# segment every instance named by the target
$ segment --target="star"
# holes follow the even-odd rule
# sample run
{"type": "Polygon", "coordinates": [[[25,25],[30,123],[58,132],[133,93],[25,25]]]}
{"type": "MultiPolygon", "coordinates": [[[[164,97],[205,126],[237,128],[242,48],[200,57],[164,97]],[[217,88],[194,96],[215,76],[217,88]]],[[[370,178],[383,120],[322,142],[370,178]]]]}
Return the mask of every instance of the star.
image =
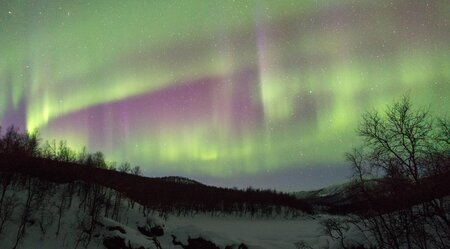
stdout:
{"type": "MultiPolygon", "coordinates": [[[[319,174],[327,164],[344,169],[346,152],[353,146],[347,141],[357,141],[354,131],[364,110],[383,107],[383,103],[411,90],[411,96],[418,96],[417,106],[432,104],[435,114],[445,113],[450,89],[444,82],[450,80],[448,60],[449,45],[447,35],[448,16],[437,7],[446,0],[428,1],[438,3],[424,10],[427,1],[351,1],[340,1],[332,6],[311,1],[264,1],[249,5],[244,1],[218,1],[215,6],[199,1],[166,4],[111,1],[94,1],[78,4],[62,1],[34,6],[0,0],[1,40],[0,52],[2,59],[0,63],[0,125],[17,123],[28,128],[42,127],[43,139],[57,137],[78,145],[101,149],[118,160],[127,155],[132,163],[141,163],[161,173],[187,174],[228,178],[242,173],[240,180],[255,175],[259,180],[267,169],[275,176],[269,181],[277,181],[281,175],[318,167],[314,174],[319,174]]],[[[302,189],[306,183],[299,178],[298,184],[302,189]]],[[[316,184],[313,178],[307,183],[316,184]]]]}

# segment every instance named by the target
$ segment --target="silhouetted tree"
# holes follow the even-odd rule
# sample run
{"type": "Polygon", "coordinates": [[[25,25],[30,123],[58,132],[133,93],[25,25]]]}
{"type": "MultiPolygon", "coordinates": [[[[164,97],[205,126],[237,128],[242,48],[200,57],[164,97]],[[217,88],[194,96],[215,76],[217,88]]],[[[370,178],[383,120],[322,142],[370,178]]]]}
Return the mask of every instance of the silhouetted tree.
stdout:
{"type": "Polygon", "coordinates": [[[136,175],[141,175],[142,173],[142,172],[139,166],[134,166],[136,167],[133,167],[130,171],[131,174],[136,175]]]}
{"type": "Polygon", "coordinates": [[[29,133],[25,131],[25,132],[21,133],[18,127],[10,126],[6,131],[6,132],[0,139],[0,153],[8,154],[12,155],[31,156],[38,156],[39,152],[39,145],[40,139],[38,130],[33,131],[29,133]]]}
{"type": "Polygon", "coordinates": [[[370,229],[380,248],[429,248],[431,244],[436,248],[446,248],[450,243],[450,207],[448,198],[437,195],[447,187],[437,180],[442,175],[450,173],[449,119],[434,119],[426,109],[413,109],[408,96],[387,107],[386,111],[382,114],[376,111],[369,111],[364,114],[357,132],[363,141],[363,147],[345,155],[352,164],[356,186],[365,198],[366,210],[361,217],[361,221],[370,229]]]}
{"type": "Polygon", "coordinates": [[[131,170],[131,166],[128,162],[124,162],[126,163],[123,163],[119,166],[118,171],[120,172],[129,173],[131,170]]]}

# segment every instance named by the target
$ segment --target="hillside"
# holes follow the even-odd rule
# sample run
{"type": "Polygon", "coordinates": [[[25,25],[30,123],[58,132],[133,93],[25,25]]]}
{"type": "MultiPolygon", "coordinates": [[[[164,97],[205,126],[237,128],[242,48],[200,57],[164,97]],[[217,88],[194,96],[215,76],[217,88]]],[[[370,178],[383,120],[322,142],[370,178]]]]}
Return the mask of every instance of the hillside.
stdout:
{"type": "MultiPolygon", "coordinates": [[[[343,244],[357,248],[369,248],[374,241],[360,227],[365,225],[363,219],[356,222],[353,215],[340,216],[320,213],[319,209],[331,213],[364,212],[365,203],[350,184],[334,186],[317,191],[302,194],[304,201],[289,195],[269,191],[253,190],[241,191],[212,187],[181,177],[148,178],[115,171],[39,158],[1,155],[0,162],[1,195],[0,202],[0,248],[34,248],[39,249],[70,248],[143,249],[280,249],[321,248],[340,249],[343,244]],[[307,214],[313,211],[311,205],[317,207],[314,214],[307,214]]],[[[433,194],[422,199],[413,199],[414,203],[448,195],[448,173],[432,179],[423,179],[423,185],[433,189],[433,194]]],[[[373,193],[382,193],[376,202],[385,205],[393,199],[383,191],[383,184],[373,185],[373,193]]],[[[405,184],[405,193],[414,193],[418,196],[423,196],[418,188],[409,189],[405,184]]],[[[412,195],[405,194],[406,201],[412,195]]],[[[397,215],[395,211],[387,215],[397,215]]]]}
{"type": "Polygon", "coordinates": [[[208,186],[199,183],[185,178],[166,177],[160,178],[152,178],[129,174],[121,172],[71,163],[33,157],[19,157],[8,155],[0,155],[0,171],[12,173],[22,173],[59,183],[68,183],[76,181],[82,181],[110,188],[122,193],[130,199],[150,208],[163,212],[169,212],[183,210],[190,211],[194,210],[206,212],[220,211],[229,213],[247,211],[255,214],[258,210],[270,216],[274,211],[284,207],[293,213],[300,212],[311,212],[312,210],[309,204],[290,195],[266,190],[256,190],[250,189],[246,191],[208,186]]]}
{"type": "MultiPolygon", "coordinates": [[[[70,175],[56,175],[68,170],[56,170],[51,175],[42,176],[45,171],[37,166],[31,169],[20,164],[31,161],[17,159],[14,163],[3,158],[0,176],[1,181],[0,218],[0,248],[9,248],[18,249],[22,248],[45,249],[67,248],[146,249],[281,249],[295,249],[305,241],[316,246],[332,245],[333,248],[338,248],[338,243],[323,233],[321,222],[329,218],[326,214],[311,216],[304,213],[297,216],[285,216],[289,213],[265,215],[262,209],[253,213],[246,209],[230,214],[222,211],[208,212],[204,211],[188,212],[176,212],[180,207],[176,205],[172,212],[162,212],[156,209],[152,209],[135,202],[119,191],[90,182],[86,182],[79,178],[89,179],[81,173],[70,175]],[[4,165],[12,165],[15,167],[8,167],[4,165]]],[[[149,187],[168,181],[163,178],[150,178],[142,181],[149,181],[149,187]]],[[[106,171],[87,170],[100,175],[92,175],[99,183],[106,171]]],[[[166,197],[155,192],[155,196],[147,198],[153,200],[166,197]]],[[[125,184],[117,188],[126,190],[125,184]]],[[[134,180],[145,177],[129,177],[134,180]]],[[[69,169],[78,165],[67,165],[69,169]]],[[[159,188],[162,193],[169,191],[159,188]]],[[[115,183],[113,178],[109,184],[115,183]]],[[[355,233],[353,229],[348,233],[355,233]]]]}

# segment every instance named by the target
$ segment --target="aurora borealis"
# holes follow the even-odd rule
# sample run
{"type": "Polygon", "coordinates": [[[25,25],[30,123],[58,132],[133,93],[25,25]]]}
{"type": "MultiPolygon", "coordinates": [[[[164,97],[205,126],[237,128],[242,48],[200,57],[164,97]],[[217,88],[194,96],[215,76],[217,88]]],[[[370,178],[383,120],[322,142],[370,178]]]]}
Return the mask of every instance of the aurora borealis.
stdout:
{"type": "Polygon", "coordinates": [[[450,82],[450,2],[446,0],[344,1],[218,1],[104,1],[0,1],[0,120],[2,125],[16,124],[31,130],[38,128],[45,139],[65,139],[74,149],[86,145],[90,151],[103,150],[108,160],[125,161],[142,167],[147,175],[184,175],[212,184],[241,187],[250,185],[291,190],[321,186],[343,180],[347,172],[343,154],[358,143],[355,131],[361,112],[373,108],[379,109],[407,93],[416,105],[429,105],[434,114],[445,115],[449,106],[450,82]]]}

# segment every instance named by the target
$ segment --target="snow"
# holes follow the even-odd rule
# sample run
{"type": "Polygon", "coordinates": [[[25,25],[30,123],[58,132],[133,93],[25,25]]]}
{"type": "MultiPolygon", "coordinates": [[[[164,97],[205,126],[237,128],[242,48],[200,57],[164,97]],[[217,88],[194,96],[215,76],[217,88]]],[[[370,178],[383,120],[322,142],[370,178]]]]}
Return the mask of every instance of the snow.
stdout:
{"type": "MultiPolygon", "coordinates": [[[[169,216],[164,220],[151,213],[145,216],[140,206],[136,205],[122,214],[118,221],[103,217],[99,217],[99,224],[87,248],[104,248],[103,239],[116,236],[124,239],[126,245],[130,244],[132,248],[157,248],[152,240],[139,232],[138,227],[159,225],[164,228],[164,235],[157,238],[163,248],[182,248],[172,244],[172,235],[176,236],[178,241],[187,244],[187,239],[201,237],[214,243],[222,249],[233,244],[234,248],[243,243],[251,249],[296,249],[295,243],[303,241],[315,248],[339,248],[339,243],[324,235],[323,229],[320,222],[332,216],[326,215],[305,215],[294,218],[273,217],[269,218],[254,218],[247,216],[198,214],[193,216],[169,216]],[[110,231],[111,227],[120,227],[125,233],[116,230],[110,231]]],[[[56,236],[58,214],[56,209],[62,189],[67,185],[61,185],[54,189],[55,193],[46,200],[48,209],[42,211],[49,213],[45,220],[53,219],[53,223],[48,226],[44,235],[37,223],[28,224],[25,236],[17,248],[53,249],[66,248],[75,248],[76,242],[82,232],[79,226],[81,220],[88,218],[79,208],[80,201],[76,194],[73,198],[72,204],[64,213],[62,217],[60,234],[56,236]]],[[[17,208],[13,218],[6,226],[0,236],[0,248],[12,248],[15,241],[21,214],[21,208],[17,208]]],[[[27,196],[27,190],[8,189],[7,195],[15,194],[23,206],[27,196]]],[[[38,220],[40,215],[39,211],[34,210],[33,219],[38,220]]],[[[84,248],[81,244],[77,248],[84,248]]]]}
{"type": "Polygon", "coordinates": [[[231,217],[227,216],[219,217],[213,217],[205,215],[198,215],[193,217],[170,217],[167,222],[167,227],[176,233],[187,230],[190,231],[191,236],[198,236],[211,238],[215,242],[220,245],[225,246],[225,244],[242,243],[257,248],[293,248],[294,243],[302,239],[320,236],[321,232],[321,228],[317,219],[313,219],[309,217],[304,217],[292,219],[284,219],[280,218],[272,219],[260,219],[245,217],[231,217]]]}

